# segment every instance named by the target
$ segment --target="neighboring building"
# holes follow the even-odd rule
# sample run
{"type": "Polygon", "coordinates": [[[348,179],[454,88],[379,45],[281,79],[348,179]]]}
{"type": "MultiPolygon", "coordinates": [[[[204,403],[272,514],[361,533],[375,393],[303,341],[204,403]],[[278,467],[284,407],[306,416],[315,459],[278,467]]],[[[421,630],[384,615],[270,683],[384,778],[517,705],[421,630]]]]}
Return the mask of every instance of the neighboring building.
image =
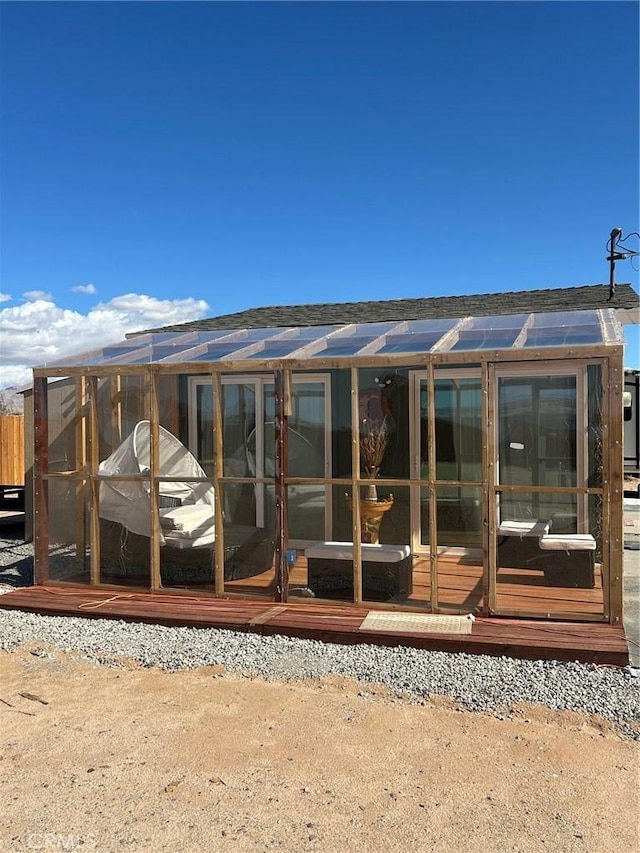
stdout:
{"type": "Polygon", "coordinates": [[[625,474],[640,477],[640,370],[625,370],[624,379],[624,390],[625,394],[624,407],[624,468],[625,474]]]}

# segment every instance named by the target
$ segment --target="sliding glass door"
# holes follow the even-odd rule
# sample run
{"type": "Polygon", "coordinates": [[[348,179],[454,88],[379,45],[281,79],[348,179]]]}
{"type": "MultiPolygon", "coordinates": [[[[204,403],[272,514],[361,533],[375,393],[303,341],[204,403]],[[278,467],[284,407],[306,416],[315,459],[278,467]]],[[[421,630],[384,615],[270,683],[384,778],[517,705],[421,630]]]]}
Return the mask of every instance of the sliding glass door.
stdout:
{"type": "Polygon", "coordinates": [[[599,365],[567,364],[535,372],[518,365],[494,367],[493,382],[496,418],[492,433],[495,450],[494,480],[490,489],[495,515],[495,540],[490,551],[496,556],[490,578],[490,605],[493,612],[508,615],[602,619],[606,608],[603,557],[602,496],[598,493],[602,480],[602,418],[603,391],[599,365]]]}
{"type": "MultiPolygon", "coordinates": [[[[582,405],[582,390],[578,375],[557,374],[538,376],[498,376],[498,484],[502,486],[575,487],[584,480],[584,448],[578,434],[578,407],[582,405]]],[[[517,521],[541,520],[552,522],[555,529],[578,531],[584,523],[583,504],[577,501],[575,494],[550,494],[539,491],[505,491],[500,494],[499,519],[517,521]]]]}

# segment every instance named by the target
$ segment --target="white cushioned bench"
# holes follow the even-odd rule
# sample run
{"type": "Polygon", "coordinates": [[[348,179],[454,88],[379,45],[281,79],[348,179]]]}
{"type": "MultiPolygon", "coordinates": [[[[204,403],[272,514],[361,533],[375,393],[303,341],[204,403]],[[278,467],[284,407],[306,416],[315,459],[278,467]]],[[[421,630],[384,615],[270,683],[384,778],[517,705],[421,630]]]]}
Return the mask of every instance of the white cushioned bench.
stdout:
{"type": "Polygon", "coordinates": [[[546,583],[553,586],[561,586],[579,588],[594,588],[594,577],[596,540],[591,534],[547,534],[540,539],[539,546],[543,552],[550,552],[542,559],[546,583]]]}
{"type": "Polygon", "coordinates": [[[498,536],[541,537],[549,533],[550,527],[550,522],[536,521],[503,521],[498,528],[498,536]]]}
{"type": "MultiPolygon", "coordinates": [[[[412,558],[409,545],[361,544],[362,568],[362,585],[363,599],[384,601],[399,596],[409,596],[412,591],[412,558]]],[[[323,542],[305,549],[308,567],[308,587],[319,597],[353,600],[353,558],[354,546],[352,542],[323,542]]]]}
{"type": "Polygon", "coordinates": [[[547,534],[540,539],[540,548],[544,550],[564,550],[569,551],[573,550],[592,551],[596,551],[596,540],[591,534],[547,534]]]}
{"type": "MultiPolygon", "coordinates": [[[[408,545],[366,544],[361,544],[361,551],[362,560],[368,562],[399,562],[410,556],[410,549],[408,545]]],[[[354,545],[350,542],[340,542],[330,541],[311,546],[305,550],[306,558],[325,558],[341,560],[353,560],[354,545]]]]}
{"type": "Polygon", "coordinates": [[[498,568],[540,569],[540,559],[541,555],[539,544],[540,538],[549,533],[550,522],[531,519],[525,521],[505,520],[499,525],[497,533],[498,541],[498,568]]]}

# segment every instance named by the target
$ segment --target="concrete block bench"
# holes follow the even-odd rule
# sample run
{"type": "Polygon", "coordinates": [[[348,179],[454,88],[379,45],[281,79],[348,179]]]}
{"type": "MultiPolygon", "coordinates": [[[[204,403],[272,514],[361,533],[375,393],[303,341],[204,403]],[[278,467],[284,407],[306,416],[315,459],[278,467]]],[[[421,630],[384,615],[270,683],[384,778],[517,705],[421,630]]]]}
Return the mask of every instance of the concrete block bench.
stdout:
{"type": "Polygon", "coordinates": [[[546,583],[550,586],[558,586],[576,588],[594,588],[594,576],[596,541],[591,534],[546,534],[539,540],[539,546],[544,555],[542,562],[546,583]]]}
{"type": "MultiPolygon", "coordinates": [[[[408,545],[365,544],[361,545],[362,566],[362,591],[364,600],[385,601],[399,596],[406,597],[412,593],[412,573],[413,569],[411,552],[408,545]]],[[[353,542],[323,542],[305,549],[308,568],[308,586],[317,597],[347,600],[353,600],[353,542]]]]}

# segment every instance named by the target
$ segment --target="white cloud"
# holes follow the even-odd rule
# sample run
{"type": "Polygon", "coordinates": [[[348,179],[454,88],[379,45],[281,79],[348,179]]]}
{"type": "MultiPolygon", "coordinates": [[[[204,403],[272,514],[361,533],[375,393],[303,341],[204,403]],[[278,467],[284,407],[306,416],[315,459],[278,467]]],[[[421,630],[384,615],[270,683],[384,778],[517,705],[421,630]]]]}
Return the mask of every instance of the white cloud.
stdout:
{"type": "Polygon", "coordinates": [[[92,295],[96,293],[97,291],[95,287],[92,283],[85,285],[80,285],[72,287],[71,290],[72,292],[88,294],[92,295]]]}
{"type": "Polygon", "coordinates": [[[50,293],[40,290],[35,290],[31,291],[27,291],[22,294],[25,300],[34,302],[39,301],[51,301],[53,297],[50,293]]]}
{"type": "Polygon", "coordinates": [[[15,388],[21,390],[32,386],[32,369],[23,365],[0,365],[0,389],[15,388]]]}
{"type": "Polygon", "coordinates": [[[0,309],[0,388],[31,385],[30,367],[43,365],[68,356],[122,340],[128,333],[158,326],[191,321],[205,316],[210,308],[205,301],[191,298],[162,300],[142,294],[127,294],[96,305],[85,314],[61,308],[49,299],[38,299],[16,306],[0,309]]]}
{"type": "Polygon", "coordinates": [[[8,294],[0,292],[0,303],[1,303],[13,300],[10,294],[8,294]]]}

